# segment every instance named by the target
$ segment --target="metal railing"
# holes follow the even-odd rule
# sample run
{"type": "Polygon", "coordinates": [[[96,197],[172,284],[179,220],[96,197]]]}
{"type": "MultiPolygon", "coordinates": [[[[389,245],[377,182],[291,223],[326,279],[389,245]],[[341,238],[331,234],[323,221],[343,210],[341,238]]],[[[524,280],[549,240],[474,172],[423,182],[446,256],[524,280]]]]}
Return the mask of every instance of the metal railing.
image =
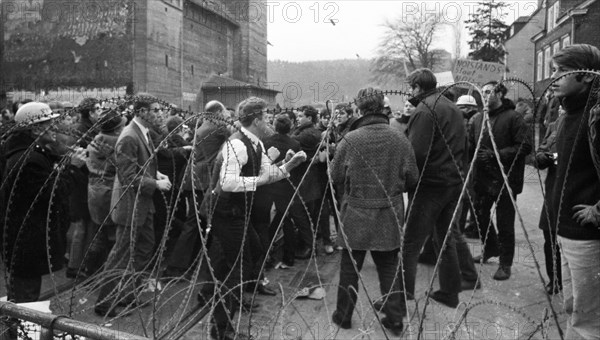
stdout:
{"type": "MultiPolygon", "coordinates": [[[[82,336],[89,339],[102,340],[148,340],[148,338],[131,334],[117,330],[68,318],[68,317],[55,315],[41,312],[17,305],[13,303],[1,301],[0,304],[0,317],[7,317],[19,319],[28,322],[39,325],[41,329],[39,340],[54,340],[54,331],[64,332],[70,335],[82,336]]],[[[10,326],[0,320],[0,340],[9,339],[6,335],[10,326]]]]}

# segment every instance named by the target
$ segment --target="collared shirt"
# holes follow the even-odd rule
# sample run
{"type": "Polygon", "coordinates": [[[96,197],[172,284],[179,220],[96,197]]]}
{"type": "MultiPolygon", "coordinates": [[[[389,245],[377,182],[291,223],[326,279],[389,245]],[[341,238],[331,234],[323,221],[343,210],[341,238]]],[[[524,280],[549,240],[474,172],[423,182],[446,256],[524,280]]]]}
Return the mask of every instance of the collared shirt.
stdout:
{"type": "Polygon", "coordinates": [[[263,152],[259,176],[241,176],[241,168],[248,163],[248,153],[245,145],[240,139],[228,140],[222,149],[223,163],[220,172],[221,187],[223,191],[230,192],[248,192],[255,191],[259,180],[263,176],[268,176],[268,183],[276,182],[282,179],[289,177],[289,173],[284,168],[271,164],[271,161],[265,153],[266,151],[263,144],[258,137],[242,126],[241,132],[250,139],[255,151],[257,150],[257,146],[260,145],[263,152]]]}
{"type": "Polygon", "coordinates": [[[149,129],[137,120],[140,118],[136,117],[133,120],[133,122],[137,124],[145,138],[146,142],[146,143],[150,145],[149,139],[149,129]]]}

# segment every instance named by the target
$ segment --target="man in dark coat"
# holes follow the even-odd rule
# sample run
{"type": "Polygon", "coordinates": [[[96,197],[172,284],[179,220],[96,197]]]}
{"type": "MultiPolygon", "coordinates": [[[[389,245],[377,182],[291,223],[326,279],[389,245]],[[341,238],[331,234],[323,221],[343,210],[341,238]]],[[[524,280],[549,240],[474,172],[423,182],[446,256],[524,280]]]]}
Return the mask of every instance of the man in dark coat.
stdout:
{"type": "MultiPolygon", "coordinates": [[[[294,229],[294,223],[297,225],[307,225],[309,222],[302,205],[298,199],[291,201],[295,191],[294,186],[297,186],[300,178],[297,173],[299,169],[291,170],[290,179],[285,179],[266,186],[268,191],[271,196],[276,208],[277,212],[272,222],[269,235],[271,240],[275,237],[277,229],[283,218],[283,225],[284,241],[282,262],[280,266],[289,267],[294,266],[296,243],[296,237],[294,229]],[[284,216],[285,210],[288,210],[288,214],[284,216]]],[[[289,136],[292,125],[291,121],[287,115],[279,115],[274,123],[276,134],[266,139],[265,144],[265,148],[275,147],[280,152],[280,156],[274,160],[276,164],[284,160],[287,150],[291,150],[295,152],[301,151],[300,143],[289,136]]],[[[301,229],[306,235],[300,235],[300,238],[306,240],[312,240],[312,234],[306,234],[307,230],[301,229]]]]}
{"type": "Polygon", "coordinates": [[[352,125],[357,119],[354,115],[354,112],[351,106],[347,104],[336,104],[334,111],[334,117],[337,121],[336,130],[336,143],[339,143],[344,136],[349,132],[352,125]]]}
{"type": "MultiPolygon", "coordinates": [[[[306,235],[308,230],[313,235],[317,229],[321,234],[329,239],[329,233],[324,235],[323,230],[329,227],[329,219],[320,218],[321,202],[324,196],[324,179],[327,177],[325,168],[319,166],[319,158],[313,160],[318,151],[321,141],[321,132],[314,126],[318,121],[318,112],[314,107],[307,105],[298,109],[298,128],[293,132],[292,137],[299,142],[302,149],[307,154],[307,160],[299,166],[298,176],[305,177],[303,181],[298,180],[299,184],[299,197],[305,204],[307,208],[311,223],[308,225],[298,225],[298,229],[303,229],[299,235],[306,235]]],[[[301,246],[296,258],[305,259],[310,257],[313,249],[313,237],[309,240],[301,239],[301,246]]],[[[326,245],[330,243],[330,240],[325,240],[326,245]]]]}
{"type": "MultiPolygon", "coordinates": [[[[187,271],[199,248],[200,242],[199,224],[201,230],[206,230],[206,222],[201,216],[197,216],[197,212],[203,201],[205,191],[209,188],[215,161],[222,146],[231,134],[225,122],[232,117],[223,104],[217,101],[210,101],[205,107],[206,117],[200,126],[195,131],[193,151],[191,155],[191,163],[185,171],[183,182],[183,188],[189,197],[190,209],[188,217],[170,258],[165,276],[178,276],[187,271]]],[[[212,277],[201,271],[202,278],[207,280],[212,277]]]]}
{"type": "Polygon", "coordinates": [[[85,151],[80,149],[71,156],[70,162],[55,169],[56,160],[49,151],[49,145],[56,142],[56,134],[50,130],[54,119],[60,115],[52,112],[49,106],[43,103],[31,102],[20,107],[15,116],[15,123],[22,126],[11,134],[6,142],[6,165],[3,172],[7,182],[1,191],[2,244],[3,250],[2,255],[9,280],[7,287],[8,300],[16,303],[37,301],[40,294],[42,275],[61,268],[66,244],[66,228],[69,218],[67,199],[73,183],[73,172],[85,163],[85,151]]]}
{"type": "Polygon", "coordinates": [[[507,280],[511,275],[511,268],[514,256],[515,238],[514,230],[515,212],[512,202],[523,189],[525,158],[532,150],[529,129],[522,116],[514,110],[514,104],[505,97],[507,90],[505,86],[494,81],[485,84],[482,89],[486,112],[489,116],[492,132],[488,130],[483,113],[478,113],[473,117],[469,127],[469,143],[475,164],[473,180],[473,187],[476,196],[475,209],[478,219],[481,240],[483,244],[483,254],[473,258],[477,262],[486,263],[490,257],[500,256],[500,264],[493,278],[497,280],[507,280]],[[494,203],[496,203],[496,216],[498,233],[491,225],[490,211],[494,203]],[[492,135],[502,164],[502,170],[499,166],[492,143],[492,135]],[[512,192],[512,198],[505,185],[501,171],[508,176],[508,184],[512,192]],[[475,155],[475,150],[479,136],[483,133],[479,151],[475,155]]]}
{"type": "Polygon", "coordinates": [[[551,88],[565,110],[565,114],[556,136],[556,148],[558,153],[556,175],[552,197],[552,210],[556,215],[557,231],[561,252],[564,309],[567,316],[565,339],[597,339],[600,332],[600,251],[600,100],[598,96],[599,77],[590,73],[566,73],[578,70],[593,70],[597,74],[600,70],[600,50],[595,46],[584,44],[574,44],[560,50],[552,56],[552,66],[553,70],[551,88]]]}
{"type": "Polygon", "coordinates": [[[381,292],[386,298],[383,311],[387,316],[381,320],[384,327],[398,337],[404,328],[402,318],[407,314],[400,282],[397,278],[398,262],[398,251],[401,240],[401,232],[404,220],[404,205],[403,192],[414,189],[418,176],[415,158],[409,142],[404,134],[389,126],[389,118],[382,113],[384,103],[383,93],[372,88],[366,88],[358,92],[357,105],[363,116],[352,125],[351,130],[340,143],[331,165],[331,175],[335,185],[344,188],[341,212],[341,235],[338,239],[338,245],[343,246],[336,309],[332,317],[333,322],[343,328],[351,328],[351,319],[357,299],[358,283],[358,273],[362,267],[367,251],[369,251],[376,265],[380,283],[381,292]]]}
{"type": "Polygon", "coordinates": [[[452,102],[436,90],[437,80],[429,69],[417,69],[407,77],[407,81],[412,89],[414,97],[409,99],[416,108],[409,121],[406,132],[415,152],[415,156],[421,177],[421,181],[416,191],[409,194],[411,205],[407,219],[406,232],[404,240],[403,257],[407,293],[414,294],[418,256],[427,238],[431,235],[436,252],[441,256],[439,271],[440,290],[431,293],[430,298],[453,308],[457,306],[459,301],[458,296],[461,290],[461,278],[455,241],[453,236],[446,237],[449,229],[454,227],[451,223],[453,214],[458,204],[463,182],[464,157],[466,144],[466,129],[464,125],[462,112],[452,102]],[[442,248],[445,239],[446,245],[442,248]]]}
{"type": "MultiPolygon", "coordinates": [[[[117,225],[116,232],[116,242],[110,253],[105,266],[105,272],[132,271],[138,274],[146,270],[150,260],[155,243],[153,221],[155,209],[153,201],[153,195],[156,190],[167,191],[171,189],[171,183],[168,177],[158,172],[154,146],[149,131],[158,122],[162,107],[155,99],[149,97],[138,100],[134,105],[135,116],[131,123],[125,127],[118,139],[115,147],[117,175],[114,182],[111,200],[112,220],[117,225]]],[[[129,293],[123,289],[118,290],[119,278],[108,281],[101,289],[94,309],[96,313],[103,316],[113,317],[123,310],[119,308],[133,305],[135,297],[130,294],[125,298],[121,295],[129,293]]],[[[128,276],[124,274],[122,280],[137,283],[128,276]]]]}

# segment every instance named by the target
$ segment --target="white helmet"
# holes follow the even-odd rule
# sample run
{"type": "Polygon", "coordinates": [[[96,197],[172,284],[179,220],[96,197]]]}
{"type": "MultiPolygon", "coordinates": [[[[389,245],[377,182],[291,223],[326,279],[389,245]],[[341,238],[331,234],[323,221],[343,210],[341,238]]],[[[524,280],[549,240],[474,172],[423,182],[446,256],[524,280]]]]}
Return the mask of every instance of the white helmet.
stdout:
{"type": "Polygon", "coordinates": [[[474,97],[469,95],[463,95],[457,100],[456,105],[466,105],[477,106],[477,103],[474,97]]]}
{"type": "Polygon", "coordinates": [[[390,101],[388,97],[386,96],[384,96],[384,108],[388,108],[392,107],[390,105],[390,101]]]}
{"type": "Polygon", "coordinates": [[[38,102],[30,102],[21,106],[17,111],[14,118],[15,123],[20,124],[24,124],[28,125],[35,124],[47,121],[55,118],[61,115],[57,113],[53,113],[49,105],[44,103],[38,102]]]}

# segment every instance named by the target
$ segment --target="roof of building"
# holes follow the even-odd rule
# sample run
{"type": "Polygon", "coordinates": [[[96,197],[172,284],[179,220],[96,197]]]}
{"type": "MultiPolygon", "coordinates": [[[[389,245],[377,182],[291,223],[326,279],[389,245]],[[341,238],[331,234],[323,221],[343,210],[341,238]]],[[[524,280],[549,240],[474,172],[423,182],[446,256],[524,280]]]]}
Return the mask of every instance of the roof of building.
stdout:
{"type": "Polygon", "coordinates": [[[521,16],[517,18],[514,23],[527,23],[529,20],[530,16],[521,16]]]}
{"type": "Polygon", "coordinates": [[[250,84],[242,81],[237,80],[227,77],[216,75],[212,75],[204,82],[201,88],[204,90],[217,89],[230,89],[237,88],[235,89],[244,88],[248,88],[255,89],[263,91],[268,91],[276,93],[279,93],[280,91],[257,85],[250,84]]]}

